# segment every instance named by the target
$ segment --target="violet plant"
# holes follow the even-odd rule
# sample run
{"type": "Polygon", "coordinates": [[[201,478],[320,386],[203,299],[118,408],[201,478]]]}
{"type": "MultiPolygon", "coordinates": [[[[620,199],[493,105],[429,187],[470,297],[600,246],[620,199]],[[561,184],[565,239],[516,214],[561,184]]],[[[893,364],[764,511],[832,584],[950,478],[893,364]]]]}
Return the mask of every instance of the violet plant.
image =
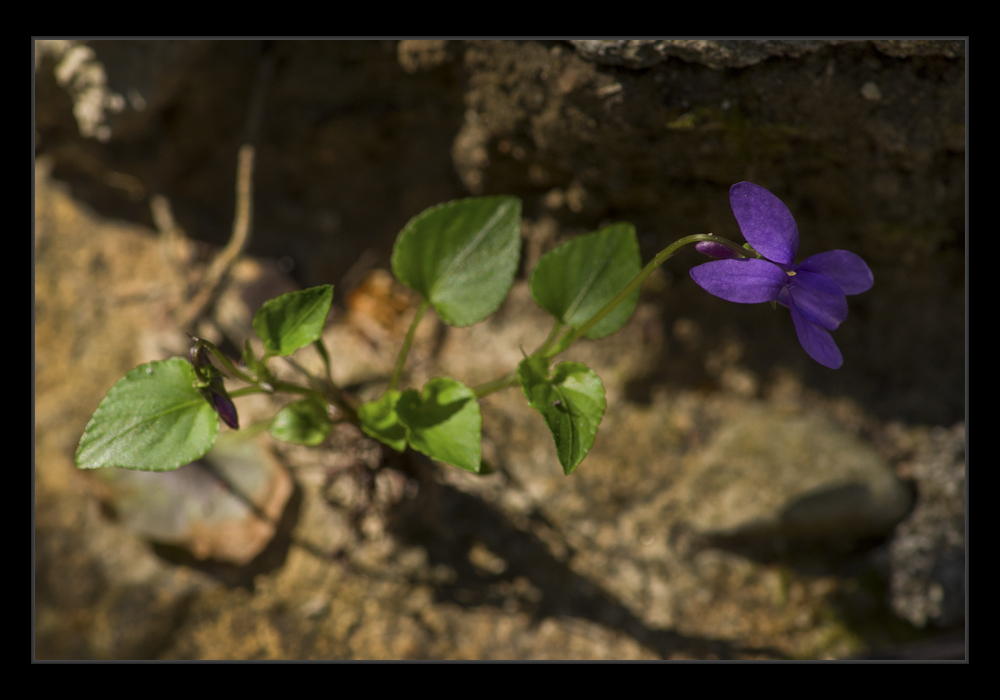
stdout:
{"type": "Polygon", "coordinates": [[[258,358],[247,341],[238,367],[208,340],[194,338],[190,361],[179,357],[140,365],[121,378],[103,398],[83,434],[75,457],[78,469],[113,467],[159,471],[172,470],[204,456],[214,444],[221,420],[233,430],[240,424],[233,399],[253,393],[287,393],[301,398],[284,406],[269,424],[269,432],[277,440],[312,446],[321,445],[336,420],[352,422],[371,437],[400,452],[410,447],[434,459],[478,474],[488,471],[481,459],[482,419],[478,399],[516,385],[549,427],[564,474],[572,473],[591,449],[606,408],[605,390],[599,376],[582,362],[552,362],[580,338],[604,339],[622,328],[637,306],[640,284],[687,243],[718,260],[691,269],[693,280],[713,295],[740,303],[776,302],[789,308],[803,349],[820,364],[836,369],[843,359],[830,334],[847,316],[846,294],[857,294],[872,287],[872,273],[860,257],[844,250],[821,253],[794,265],[799,235],[792,214],[777,197],[759,186],[743,181],[730,189],[732,208],[747,242],[744,246],[709,233],[680,238],[642,267],[634,226],[621,222],[561,244],[540,259],[529,281],[533,299],[555,319],[549,337],[510,373],[475,388],[447,376],[432,379],[419,389],[399,387],[417,326],[429,307],[445,322],[458,328],[478,323],[496,312],[510,291],[520,258],[521,202],[510,196],[469,198],[434,206],[413,218],[396,239],[391,264],[396,278],[423,298],[400,350],[388,387],[381,397],[361,405],[331,378],[329,354],[320,336],[333,300],[333,286],[326,285],[286,294],[266,302],[254,317],[253,328],[263,343],[264,355],[258,358]],[[306,385],[279,380],[267,365],[275,357],[287,357],[310,344],[316,348],[325,366],[324,376],[307,375],[306,385]],[[229,392],[222,381],[224,372],[248,386],[229,392]]]}

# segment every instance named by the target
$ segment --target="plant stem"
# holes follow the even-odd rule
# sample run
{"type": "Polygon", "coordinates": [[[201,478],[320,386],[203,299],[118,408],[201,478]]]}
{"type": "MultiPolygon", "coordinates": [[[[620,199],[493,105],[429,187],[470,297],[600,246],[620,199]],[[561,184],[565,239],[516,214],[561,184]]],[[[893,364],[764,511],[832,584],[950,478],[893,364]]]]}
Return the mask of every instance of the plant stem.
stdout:
{"type": "Polygon", "coordinates": [[[478,399],[506,388],[517,386],[519,382],[516,372],[512,372],[499,378],[473,388],[476,398],[478,399]]]}
{"type": "Polygon", "coordinates": [[[350,422],[358,423],[359,421],[356,410],[349,398],[332,380],[321,379],[314,376],[303,367],[289,357],[284,359],[294,368],[306,377],[313,389],[321,394],[325,400],[338,408],[350,422]]]}
{"type": "Polygon", "coordinates": [[[543,354],[548,360],[568,349],[572,344],[582,337],[634,292],[653,271],[671,257],[682,247],[687,244],[708,241],[722,244],[740,254],[744,257],[759,256],[737,244],[711,234],[696,234],[679,239],[658,254],[611,300],[592,317],[574,331],[566,333],[554,346],[547,349],[543,354]]]}
{"type": "MultiPolygon", "coordinates": [[[[541,355],[548,360],[563,352],[588,332],[637,289],[649,275],[685,245],[705,241],[719,243],[738,253],[742,257],[761,257],[758,253],[726,239],[710,234],[696,234],[679,239],[662,251],[652,260],[610,301],[586,322],[575,330],[569,329],[556,343],[555,339],[568,327],[558,320],[546,340],[532,355],[541,355]]],[[[518,385],[519,381],[516,371],[473,388],[477,399],[500,390],[518,385]]]]}
{"type": "Polygon", "coordinates": [[[567,326],[560,321],[556,321],[556,322],[548,337],[543,343],[533,354],[543,353],[548,350],[567,326]]]}
{"type": "Polygon", "coordinates": [[[252,386],[250,387],[246,387],[229,392],[228,393],[230,398],[237,398],[242,396],[260,393],[270,393],[258,386],[252,386]]]}
{"type": "Polygon", "coordinates": [[[279,381],[274,383],[273,387],[276,392],[280,392],[300,394],[325,402],[325,396],[320,392],[314,389],[287,382],[281,382],[279,381]]]}
{"type": "Polygon", "coordinates": [[[429,306],[429,302],[425,300],[419,306],[401,349],[390,381],[389,388],[390,391],[396,390],[408,353],[413,341],[417,327],[424,313],[429,306]]]}

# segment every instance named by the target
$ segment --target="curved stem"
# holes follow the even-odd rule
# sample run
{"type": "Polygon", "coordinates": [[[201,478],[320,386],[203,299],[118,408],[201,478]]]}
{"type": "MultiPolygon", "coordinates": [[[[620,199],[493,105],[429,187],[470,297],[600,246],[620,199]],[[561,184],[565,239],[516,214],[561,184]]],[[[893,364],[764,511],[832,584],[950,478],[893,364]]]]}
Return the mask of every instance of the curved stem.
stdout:
{"type": "Polygon", "coordinates": [[[559,336],[568,326],[562,322],[557,320],[546,340],[543,343],[533,354],[543,353],[549,349],[559,336]]]}
{"type": "Polygon", "coordinates": [[[357,424],[359,421],[355,407],[349,397],[331,380],[321,379],[314,376],[303,367],[289,357],[284,358],[292,367],[305,376],[314,390],[323,396],[325,400],[338,408],[350,422],[357,424]]]}
{"type": "Polygon", "coordinates": [[[246,134],[238,155],[236,194],[236,211],[230,240],[210,264],[199,286],[199,291],[176,315],[177,325],[182,328],[194,325],[196,321],[210,310],[235,263],[248,247],[252,232],[253,193],[253,175],[255,155],[255,148],[266,90],[274,71],[274,57],[265,55],[260,64],[249,107],[246,134]]]}
{"type": "MultiPolygon", "coordinates": [[[[763,257],[755,251],[745,248],[741,245],[709,233],[710,234],[696,234],[679,239],[662,251],[652,260],[611,300],[586,322],[575,330],[558,321],[556,323],[546,340],[532,355],[541,355],[548,360],[563,352],[588,332],[637,289],[654,270],[675,254],[684,245],[704,241],[718,243],[734,251],[742,257],[763,257]],[[555,340],[565,329],[566,331],[558,341],[555,340]]],[[[516,370],[496,379],[473,388],[477,399],[506,388],[517,386],[519,382],[516,370]]]]}
{"type": "Polygon", "coordinates": [[[401,349],[390,381],[389,388],[390,391],[396,390],[406,359],[414,338],[417,327],[423,315],[429,306],[429,302],[425,300],[419,306],[401,349]]]}
{"type": "Polygon", "coordinates": [[[495,380],[485,383],[473,388],[473,390],[477,399],[481,398],[487,395],[506,388],[517,386],[519,382],[516,372],[512,372],[495,380]]]}
{"type": "Polygon", "coordinates": [[[259,393],[270,393],[258,386],[252,386],[250,387],[246,387],[229,392],[227,392],[230,398],[237,398],[243,396],[259,393]]]}
{"type": "Polygon", "coordinates": [[[588,332],[634,292],[653,271],[676,253],[684,245],[705,241],[719,243],[733,250],[744,257],[761,257],[757,253],[725,239],[709,234],[695,234],[677,240],[658,254],[611,300],[590,319],[575,330],[564,335],[558,342],[543,353],[546,358],[550,359],[563,352],[588,332]]]}

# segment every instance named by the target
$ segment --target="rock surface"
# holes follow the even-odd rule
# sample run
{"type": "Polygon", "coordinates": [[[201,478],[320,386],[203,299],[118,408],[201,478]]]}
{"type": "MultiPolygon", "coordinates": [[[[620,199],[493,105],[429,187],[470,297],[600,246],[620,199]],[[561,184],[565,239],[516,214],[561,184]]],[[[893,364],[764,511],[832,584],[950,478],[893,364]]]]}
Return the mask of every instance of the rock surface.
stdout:
{"type": "Polygon", "coordinates": [[[921,440],[913,457],[905,463],[904,472],[917,482],[919,495],[914,512],[898,527],[889,547],[889,565],[891,569],[890,595],[893,608],[901,616],[920,627],[930,624],[946,628],[964,622],[966,602],[965,508],[965,458],[966,440],[964,424],[958,424],[951,429],[935,428],[921,440]]]}
{"type": "Polygon", "coordinates": [[[785,416],[751,407],[746,413],[720,430],[701,456],[688,486],[691,501],[698,503],[690,523],[703,535],[729,537],[824,537],[885,535],[909,511],[910,495],[874,449],[842,431],[822,417],[810,415],[785,416]]]}
{"type": "Polygon", "coordinates": [[[293,490],[292,481],[281,464],[268,454],[268,448],[253,442],[233,443],[228,432],[202,460],[167,473],[133,471],[122,469],[101,470],[97,475],[106,487],[103,495],[120,523],[127,529],[152,541],[188,549],[199,559],[210,559],[245,566],[261,553],[276,535],[276,523],[280,520],[293,490]]]}
{"type": "MultiPolygon", "coordinates": [[[[673,57],[719,70],[726,68],[741,68],[756,64],[773,57],[785,57],[798,58],[830,47],[850,43],[843,40],[572,40],[572,44],[582,56],[597,63],[634,68],[648,68],[673,57]]],[[[964,41],[958,40],[943,41],[917,40],[913,41],[872,41],[871,45],[879,51],[893,57],[940,56],[951,58],[964,58],[965,50],[964,41]]]]}
{"type": "MultiPolygon", "coordinates": [[[[921,47],[887,42],[830,43],[734,68],[670,57],[642,70],[596,64],[565,42],[140,42],[114,41],[40,47],[36,74],[35,369],[36,657],[49,658],[846,658],[960,628],[956,555],[964,551],[958,430],[964,425],[964,55],[948,42],[921,47]],[[836,373],[812,365],[797,343],[787,312],[724,303],[695,288],[680,257],[647,282],[637,313],[621,332],[599,343],[583,342],[566,354],[601,374],[610,404],[592,452],[571,478],[563,477],[545,426],[515,389],[484,398],[484,456],[497,472],[480,478],[387,450],[346,425],[321,450],[272,445],[295,485],[269,545],[244,567],[147,542],[103,511],[92,480],[71,466],[76,443],[93,409],[119,376],[143,361],[185,351],[185,338],[168,314],[231,229],[235,154],[260,51],[277,57],[262,128],[253,248],[203,334],[244,334],[255,304],[288,289],[290,266],[300,285],[335,283],[337,310],[326,334],[336,377],[369,398],[381,391],[413,309],[412,300],[373,268],[387,268],[392,240],[409,218],[431,204],[475,192],[516,194],[525,201],[524,267],[507,303],[488,321],[466,329],[445,328],[430,313],[422,324],[408,367],[407,386],[447,372],[471,384],[504,374],[548,333],[550,320],[531,301],[526,282],[536,258],[565,238],[622,218],[637,224],[645,258],[681,234],[708,230],[738,238],[725,192],[732,183],[747,178],[782,194],[802,232],[802,255],[844,247],[863,255],[876,275],[872,292],[851,298],[850,317],[834,335],[847,361],[836,373]],[[821,465],[827,455],[886,508],[839,511],[885,518],[872,538],[849,533],[832,517],[812,533],[841,533],[833,544],[758,531],[747,544],[711,536],[802,509],[802,495],[843,482],[807,480],[793,465],[821,465]],[[761,486],[760,478],[724,455],[759,420],[763,435],[800,435],[808,451],[756,449],[766,474],[796,476],[782,498],[742,501],[740,519],[718,506],[737,483],[761,486]],[[194,244],[180,257],[152,233],[149,198],[164,193],[194,244]],[[897,476],[916,484],[916,506],[893,540],[891,512],[900,517],[897,476]]],[[[267,420],[277,406],[264,396],[239,399],[241,420],[267,420]]]]}
{"type": "MultiPolygon", "coordinates": [[[[708,231],[739,238],[726,195],[730,184],[746,179],[768,187],[790,206],[802,234],[801,256],[846,247],[865,258],[877,281],[871,293],[851,298],[851,320],[834,334],[849,363],[834,375],[814,365],[797,347],[786,317],[708,299],[681,269],[672,269],[664,287],[664,324],[697,317],[706,343],[718,347],[727,333],[743,343],[746,365],[760,375],[780,362],[825,393],[851,395],[882,417],[948,426],[963,418],[964,402],[965,61],[962,41],[668,41],[597,42],[608,57],[656,49],[657,63],[643,69],[593,62],[578,42],[264,42],[158,41],[39,42],[36,79],[36,142],[77,196],[107,215],[149,225],[149,196],[166,194],[182,227],[195,238],[222,245],[228,236],[233,209],[233,168],[261,52],[273,57],[275,69],[261,124],[253,254],[284,260],[306,286],[346,280],[352,288],[370,267],[387,267],[392,241],[409,218],[427,206],[471,193],[519,195],[538,236],[527,247],[543,252],[563,238],[623,219],[636,224],[645,259],[683,234],[708,231]]],[[[662,370],[645,379],[648,385],[668,381],[662,370]]]]}

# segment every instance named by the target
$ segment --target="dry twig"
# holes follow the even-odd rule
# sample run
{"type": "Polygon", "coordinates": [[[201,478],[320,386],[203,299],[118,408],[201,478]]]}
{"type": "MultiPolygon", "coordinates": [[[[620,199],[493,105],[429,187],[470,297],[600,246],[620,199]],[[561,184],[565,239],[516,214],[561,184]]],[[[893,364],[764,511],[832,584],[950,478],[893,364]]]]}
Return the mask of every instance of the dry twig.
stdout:
{"type": "Polygon", "coordinates": [[[239,151],[236,192],[236,213],[230,240],[211,263],[194,296],[176,313],[175,320],[180,328],[192,327],[199,319],[210,311],[230,271],[238,258],[245,252],[251,240],[253,196],[253,171],[255,155],[255,143],[259,127],[265,91],[273,70],[273,58],[266,54],[262,59],[250,104],[245,141],[239,151]]]}

